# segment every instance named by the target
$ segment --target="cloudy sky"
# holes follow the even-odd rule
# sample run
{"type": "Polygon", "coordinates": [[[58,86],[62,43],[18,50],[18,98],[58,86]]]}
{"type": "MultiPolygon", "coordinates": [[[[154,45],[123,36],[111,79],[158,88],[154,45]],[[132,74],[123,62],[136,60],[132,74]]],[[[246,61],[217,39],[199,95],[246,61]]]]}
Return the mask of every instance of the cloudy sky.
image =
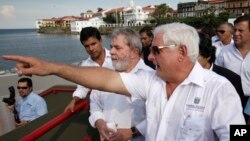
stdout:
{"type": "MultiPolygon", "coordinates": [[[[72,16],[79,16],[81,12],[85,12],[88,10],[92,10],[93,12],[97,12],[97,8],[101,8],[105,9],[119,7],[127,7],[130,1],[131,0],[0,0],[0,18],[1,20],[0,25],[0,29],[5,29],[28,28],[35,28],[35,20],[38,19],[57,17],[74,15],[72,16]]],[[[135,4],[141,6],[154,5],[158,5],[163,3],[167,3],[172,8],[176,9],[178,3],[183,2],[190,2],[196,0],[134,0],[135,4]]]]}

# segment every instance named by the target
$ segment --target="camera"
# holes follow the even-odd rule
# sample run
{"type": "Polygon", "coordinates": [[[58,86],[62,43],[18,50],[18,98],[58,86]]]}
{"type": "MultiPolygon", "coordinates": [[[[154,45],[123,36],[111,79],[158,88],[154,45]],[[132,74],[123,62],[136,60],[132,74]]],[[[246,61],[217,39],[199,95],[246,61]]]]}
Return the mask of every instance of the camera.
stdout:
{"type": "Polygon", "coordinates": [[[3,98],[3,102],[4,102],[10,106],[11,105],[15,104],[15,90],[13,86],[9,87],[9,89],[10,94],[9,98],[3,98]]]}
{"type": "Polygon", "coordinates": [[[9,105],[9,106],[14,105],[14,111],[13,109],[14,116],[14,120],[15,118],[16,123],[20,123],[21,122],[19,118],[18,113],[16,109],[14,103],[15,105],[15,90],[13,86],[9,87],[9,89],[10,94],[9,98],[3,98],[3,102],[9,105]]]}

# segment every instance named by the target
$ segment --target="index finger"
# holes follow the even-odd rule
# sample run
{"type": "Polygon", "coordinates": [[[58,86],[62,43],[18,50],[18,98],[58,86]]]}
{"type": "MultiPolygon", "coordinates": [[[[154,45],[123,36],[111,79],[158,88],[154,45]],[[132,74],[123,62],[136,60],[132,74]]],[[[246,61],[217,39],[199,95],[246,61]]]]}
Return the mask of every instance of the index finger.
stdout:
{"type": "Polygon", "coordinates": [[[9,60],[23,63],[27,63],[27,62],[29,59],[29,57],[22,56],[16,55],[3,55],[2,58],[6,60],[9,60]]]}

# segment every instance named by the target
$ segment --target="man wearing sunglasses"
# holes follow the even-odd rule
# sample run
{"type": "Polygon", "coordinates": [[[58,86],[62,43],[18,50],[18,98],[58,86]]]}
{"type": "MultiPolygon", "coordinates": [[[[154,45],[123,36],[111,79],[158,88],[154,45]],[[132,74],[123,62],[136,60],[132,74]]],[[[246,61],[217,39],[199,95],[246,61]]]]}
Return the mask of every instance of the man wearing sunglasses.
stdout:
{"type": "Polygon", "coordinates": [[[240,99],[236,91],[228,80],[208,70],[206,70],[196,61],[199,54],[199,37],[196,30],[192,27],[182,23],[172,23],[159,26],[154,31],[154,38],[152,44],[152,51],[149,56],[150,60],[156,64],[156,72],[141,71],[135,74],[127,73],[120,73],[107,69],[101,68],[73,67],[68,65],[55,63],[41,60],[33,57],[17,56],[3,56],[4,59],[17,61],[17,67],[19,75],[31,75],[31,74],[43,76],[53,74],[78,83],[84,86],[101,90],[119,93],[131,97],[131,99],[138,98],[146,101],[146,119],[147,123],[146,128],[145,137],[147,141],[152,141],[201,140],[213,141],[218,140],[230,140],[229,127],[233,124],[245,124],[240,99]]]}
{"type": "Polygon", "coordinates": [[[218,57],[218,55],[220,52],[222,48],[228,47],[232,45],[233,43],[234,45],[233,36],[233,25],[231,23],[225,22],[223,23],[221,23],[216,30],[216,33],[219,38],[219,40],[218,41],[213,43],[213,46],[217,47],[216,48],[216,57],[218,57]]]}
{"type": "MultiPolygon", "coordinates": [[[[19,93],[19,97],[18,98],[15,106],[18,113],[19,117],[21,121],[20,123],[16,123],[17,127],[20,126],[24,125],[31,121],[32,121],[45,114],[48,112],[47,107],[47,105],[45,101],[42,97],[37,94],[33,92],[33,87],[32,80],[29,78],[22,78],[18,80],[17,88],[19,93]]],[[[9,106],[10,110],[13,110],[13,106],[9,106]]]]}

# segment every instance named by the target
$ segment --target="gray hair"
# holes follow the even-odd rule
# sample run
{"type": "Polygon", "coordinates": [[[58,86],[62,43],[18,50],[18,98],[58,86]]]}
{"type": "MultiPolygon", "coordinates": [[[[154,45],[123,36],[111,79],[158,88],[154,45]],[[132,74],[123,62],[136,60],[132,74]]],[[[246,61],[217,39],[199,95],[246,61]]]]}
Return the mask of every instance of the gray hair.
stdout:
{"type": "Polygon", "coordinates": [[[138,49],[139,54],[141,53],[142,49],[142,44],[140,39],[140,35],[138,33],[131,29],[127,28],[118,28],[114,30],[111,36],[111,38],[113,38],[119,35],[123,35],[125,38],[124,43],[130,47],[130,48],[134,48],[138,49]]]}
{"type": "Polygon", "coordinates": [[[154,30],[154,35],[158,34],[159,33],[163,33],[163,41],[165,45],[169,42],[173,42],[177,45],[184,45],[187,47],[189,59],[194,63],[195,63],[199,54],[199,37],[197,31],[192,27],[186,24],[182,23],[172,23],[168,24],[162,25],[158,27],[154,30]]]}
{"type": "Polygon", "coordinates": [[[234,32],[234,28],[232,23],[226,22],[224,22],[220,24],[217,28],[218,28],[223,25],[226,25],[229,29],[232,34],[234,32]]]}

